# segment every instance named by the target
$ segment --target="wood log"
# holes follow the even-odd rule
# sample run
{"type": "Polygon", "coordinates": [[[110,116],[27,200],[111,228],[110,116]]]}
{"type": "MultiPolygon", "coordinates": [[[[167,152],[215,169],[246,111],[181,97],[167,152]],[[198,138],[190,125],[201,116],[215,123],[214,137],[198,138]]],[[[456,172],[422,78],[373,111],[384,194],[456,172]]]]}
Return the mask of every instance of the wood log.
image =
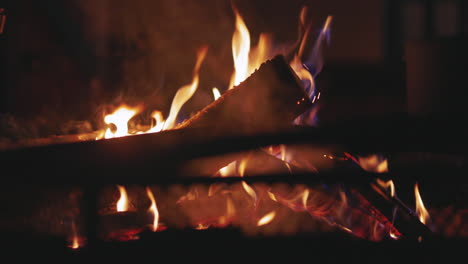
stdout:
{"type": "Polygon", "coordinates": [[[262,132],[272,132],[282,129],[288,128],[296,117],[312,106],[310,101],[301,84],[299,79],[287,63],[282,55],[277,56],[261,65],[252,75],[239,85],[225,92],[220,98],[204,108],[195,115],[175,127],[176,129],[185,128],[208,127],[220,133],[231,133],[236,132],[240,134],[252,134],[262,132]]]}

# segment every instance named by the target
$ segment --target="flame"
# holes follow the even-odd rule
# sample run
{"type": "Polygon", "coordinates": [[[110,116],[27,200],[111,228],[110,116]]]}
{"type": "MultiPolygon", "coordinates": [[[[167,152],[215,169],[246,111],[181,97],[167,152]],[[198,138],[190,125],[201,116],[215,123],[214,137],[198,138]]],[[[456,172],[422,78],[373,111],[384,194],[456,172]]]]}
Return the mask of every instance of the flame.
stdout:
{"type": "Polygon", "coordinates": [[[218,172],[221,177],[226,177],[235,175],[235,173],[237,162],[235,161],[233,161],[226,166],[220,169],[218,172]]]}
{"type": "Polygon", "coordinates": [[[232,51],[235,71],[232,76],[231,81],[230,88],[238,85],[247,78],[249,74],[248,71],[250,47],[250,34],[244,21],[237,10],[234,8],[235,18],[235,22],[236,28],[233,35],[232,40],[232,51]]]}
{"type": "Polygon", "coordinates": [[[379,173],[383,173],[388,172],[388,163],[387,159],[379,155],[376,154],[365,157],[358,157],[358,162],[362,169],[366,171],[379,173]]]}
{"type": "Polygon", "coordinates": [[[272,200],[276,202],[278,202],[278,201],[274,193],[273,193],[269,190],[267,193],[268,197],[272,200]]]}
{"type": "Polygon", "coordinates": [[[227,197],[226,202],[226,215],[220,217],[219,220],[219,224],[223,226],[228,225],[230,220],[235,216],[236,212],[234,204],[231,198],[229,197],[227,197]]]}
{"type": "Polygon", "coordinates": [[[113,113],[105,116],[104,121],[107,125],[114,124],[116,127],[116,131],[112,132],[110,128],[107,129],[105,133],[104,138],[108,139],[109,138],[121,137],[129,135],[128,130],[128,122],[130,119],[141,111],[140,107],[131,108],[125,105],[122,105],[113,113]]]}
{"type": "Polygon", "coordinates": [[[123,186],[119,185],[117,185],[117,187],[120,193],[120,197],[117,203],[117,204],[116,208],[117,212],[123,212],[128,211],[128,198],[126,190],[123,186]]]}
{"type": "Polygon", "coordinates": [[[272,57],[273,53],[273,46],[271,36],[264,33],[260,34],[257,45],[251,49],[251,40],[249,31],[243,19],[237,10],[233,7],[235,15],[235,23],[236,27],[232,39],[232,50],[234,65],[234,71],[231,78],[229,89],[240,84],[242,82],[256,70],[264,62],[272,57]]]}
{"type": "Polygon", "coordinates": [[[155,125],[149,130],[145,132],[147,133],[154,133],[162,131],[164,126],[165,121],[163,116],[161,112],[156,110],[157,111],[153,111],[152,116],[154,120],[155,118],[155,125]]]}
{"type": "Polygon", "coordinates": [[[150,198],[151,204],[148,210],[153,213],[154,218],[153,221],[153,227],[152,229],[154,232],[157,231],[158,227],[159,219],[159,213],[154,196],[150,188],[148,187],[147,186],[146,190],[149,200],[150,198]]]}
{"type": "Polygon", "coordinates": [[[71,225],[72,231],[72,238],[71,245],[68,246],[73,249],[77,249],[80,248],[79,238],[77,233],[76,226],[75,222],[73,220],[72,223],[72,227],[71,225]]]}
{"type": "Polygon", "coordinates": [[[416,182],[414,189],[416,205],[416,213],[421,223],[426,224],[430,220],[430,216],[423,203],[422,199],[420,195],[418,184],[416,182]]]}
{"type": "Polygon", "coordinates": [[[395,193],[395,188],[394,184],[392,180],[390,180],[386,182],[380,179],[377,179],[376,181],[379,186],[390,192],[390,197],[395,197],[396,191],[395,193]]]}
{"type": "Polygon", "coordinates": [[[275,211],[271,211],[271,212],[265,215],[257,222],[257,226],[262,226],[271,223],[274,219],[276,215],[276,213],[275,211]]]}
{"type": "Polygon", "coordinates": [[[221,94],[219,90],[215,87],[213,88],[212,89],[212,90],[215,102],[220,96],[221,98],[221,94]]]}
{"type": "Polygon", "coordinates": [[[169,116],[164,124],[164,130],[169,129],[174,127],[176,123],[176,119],[179,112],[181,108],[192,96],[198,88],[199,80],[199,70],[207,52],[207,47],[205,46],[198,50],[197,55],[197,59],[196,64],[193,71],[193,78],[191,84],[186,85],[180,88],[179,89],[174,97],[170,110],[169,116]]]}
{"type": "Polygon", "coordinates": [[[241,182],[241,183],[243,187],[246,192],[254,201],[254,204],[256,208],[257,202],[257,195],[254,189],[244,181],[241,182]]]}

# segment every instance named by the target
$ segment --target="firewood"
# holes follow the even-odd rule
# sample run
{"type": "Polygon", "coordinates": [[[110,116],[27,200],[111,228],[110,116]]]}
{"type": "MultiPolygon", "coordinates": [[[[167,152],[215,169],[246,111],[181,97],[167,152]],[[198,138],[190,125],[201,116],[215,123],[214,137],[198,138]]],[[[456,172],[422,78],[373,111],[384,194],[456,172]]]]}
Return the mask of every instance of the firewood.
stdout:
{"type": "Polygon", "coordinates": [[[224,132],[229,133],[236,132],[240,134],[252,134],[260,132],[274,132],[289,127],[293,120],[299,115],[308,109],[312,105],[299,80],[282,55],[277,56],[261,65],[252,75],[239,85],[225,92],[220,98],[204,108],[195,115],[178,125],[177,129],[184,128],[207,127],[215,130],[220,133],[224,132]]]}

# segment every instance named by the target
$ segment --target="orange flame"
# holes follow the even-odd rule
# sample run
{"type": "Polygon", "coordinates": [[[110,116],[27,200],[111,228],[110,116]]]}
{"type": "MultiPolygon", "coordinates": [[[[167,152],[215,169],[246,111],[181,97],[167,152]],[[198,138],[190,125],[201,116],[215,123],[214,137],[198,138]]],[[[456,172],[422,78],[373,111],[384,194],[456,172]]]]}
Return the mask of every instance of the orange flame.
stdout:
{"type": "Polygon", "coordinates": [[[423,203],[422,199],[420,195],[418,184],[416,182],[414,189],[416,205],[416,213],[421,223],[426,224],[427,224],[430,219],[430,216],[423,203]]]}
{"type": "Polygon", "coordinates": [[[220,96],[221,98],[221,94],[219,90],[215,87],[213,88],[212,89],[212,90],[215,102],[220,96]]]}
{"type": "Polygon", "coordinates": [[[257,202],[257,195],[254,189],[244,181],[241,182],[241,183],[243,187],[246,192],[254,201],[254,204],[256,208],[257,202]]]}
{"type": "Polygon", "coordinates": [[[130,119],[141,111],[140,107],[131,108],[123,105],[113,113],[105,116],[104,121],[107,125],[114,124],[116,127],[116,131],[112,132],[110,128],[107,129],[105,133],[104,138],[108,139],[109,138],[121,137],[129,135],[128,130],[128,122],[130,119]]]}
{"type": "Polygon", "coordinates": [[[164,130],[169,129],[175,126],[177,116],[181,108],[192,96],[198,88],[199,80],[199,70],[208,50],[206,45],[198,50],[197,55],[197,59],[196,64],[193,71],[193,78],[191,84],[186,85],[180,88],[177,92],[172,102],[169,115],[164,125],[164,130]]]}
{"type": "Polygon", "coordinates": [[[380,179],[377,179],[376,181],[378,185],[385,189],[386,190],[390,193],[390,197],[395,197],[396,191],[395,193],[395,188],[394,184],[392,180],[390,180],[386,182],[380,179]]]}
{"type": "Polygon", "coordinates": [[[388,163],[387,159],[375,154],[376,155],[372,155],[365,157],[358,157],[358,160],[359,164],[363,170],[371,172],[382,173],[388,172],[388,163]]]}
{"type": "Polygon", "coordinates": [[[263,63],[271,57],[273,45],[270,36],[264,33],[260,34],[257,45],[251,49],[250,33],[243,19],[234,7],[236,29],[235,29],[232,40],[232,50],[234,65],[234,71],[231,78],[229,89],[240,84],[242,82],[256,70],[263,63]]]}
{"type": "Polygon", "coordinates": [[[150,198],[151,204],[148,210],[153,213],[154,218],[153,221],[153,227],[152,229],[154,232],[157,231],[159,222],[159,213],[154,196],[150,188],[148,187],[147,186],[146,190],[149,200],[150,198]]]}
{"type": "Polygon", "coordinates": [[[123,212],[128,211],[128,198],[126,190],[123,186],[119,185],[117,185],[117,187],[120,193],[120,197],[117,203],[116,208],[117,212],[123,212]]]}
{"type": "Polygon", "coordinates": [[[71,245],[68,246],[73,249],[77,249],[80,248],[79,238],[77,233],[76,226],[75,222],[73,220],[72,224],[71,229],[72,227],[72,238],[71,245]]]}
{"type": "Polygon", "coordinates": [[[249,73],[248,73],[250,46],[250,34],[244,21],[237,10],[234,8],[236,29],[233,35],[232,40],[232,51],[235,71],[231,79],[230,89],[231,88],[238,85],[248,77],[249,73]]]}
{"type": "Polygon", "coordinates": [[[271,212],[265,215],[257,222],[257,226],[261,226],[266,225],[272,222],[274,219],[276,215],[276,212],[274,211],[271,212]]]}

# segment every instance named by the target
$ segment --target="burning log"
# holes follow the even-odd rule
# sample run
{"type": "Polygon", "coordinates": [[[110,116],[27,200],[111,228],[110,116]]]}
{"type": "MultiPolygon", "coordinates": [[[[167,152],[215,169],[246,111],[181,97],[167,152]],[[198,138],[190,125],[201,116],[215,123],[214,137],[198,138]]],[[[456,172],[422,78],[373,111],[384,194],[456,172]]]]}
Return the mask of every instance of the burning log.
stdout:
{"type": "Polygon", "coordinates": [[[289,127],[293,120],[299,115],[311,107],[311,103],[301,84],[299,79],[287,63],[282,55],[278,55],[272,59],[262,64],[256,72],[239,85],[225,92],[220,98],[204,108],[191,118],[176,126],[176,128],[185,128],[208,127],[215,130],[219,133],[227,133],[252,134],[262,132],[272,132],[289,127]]]}

